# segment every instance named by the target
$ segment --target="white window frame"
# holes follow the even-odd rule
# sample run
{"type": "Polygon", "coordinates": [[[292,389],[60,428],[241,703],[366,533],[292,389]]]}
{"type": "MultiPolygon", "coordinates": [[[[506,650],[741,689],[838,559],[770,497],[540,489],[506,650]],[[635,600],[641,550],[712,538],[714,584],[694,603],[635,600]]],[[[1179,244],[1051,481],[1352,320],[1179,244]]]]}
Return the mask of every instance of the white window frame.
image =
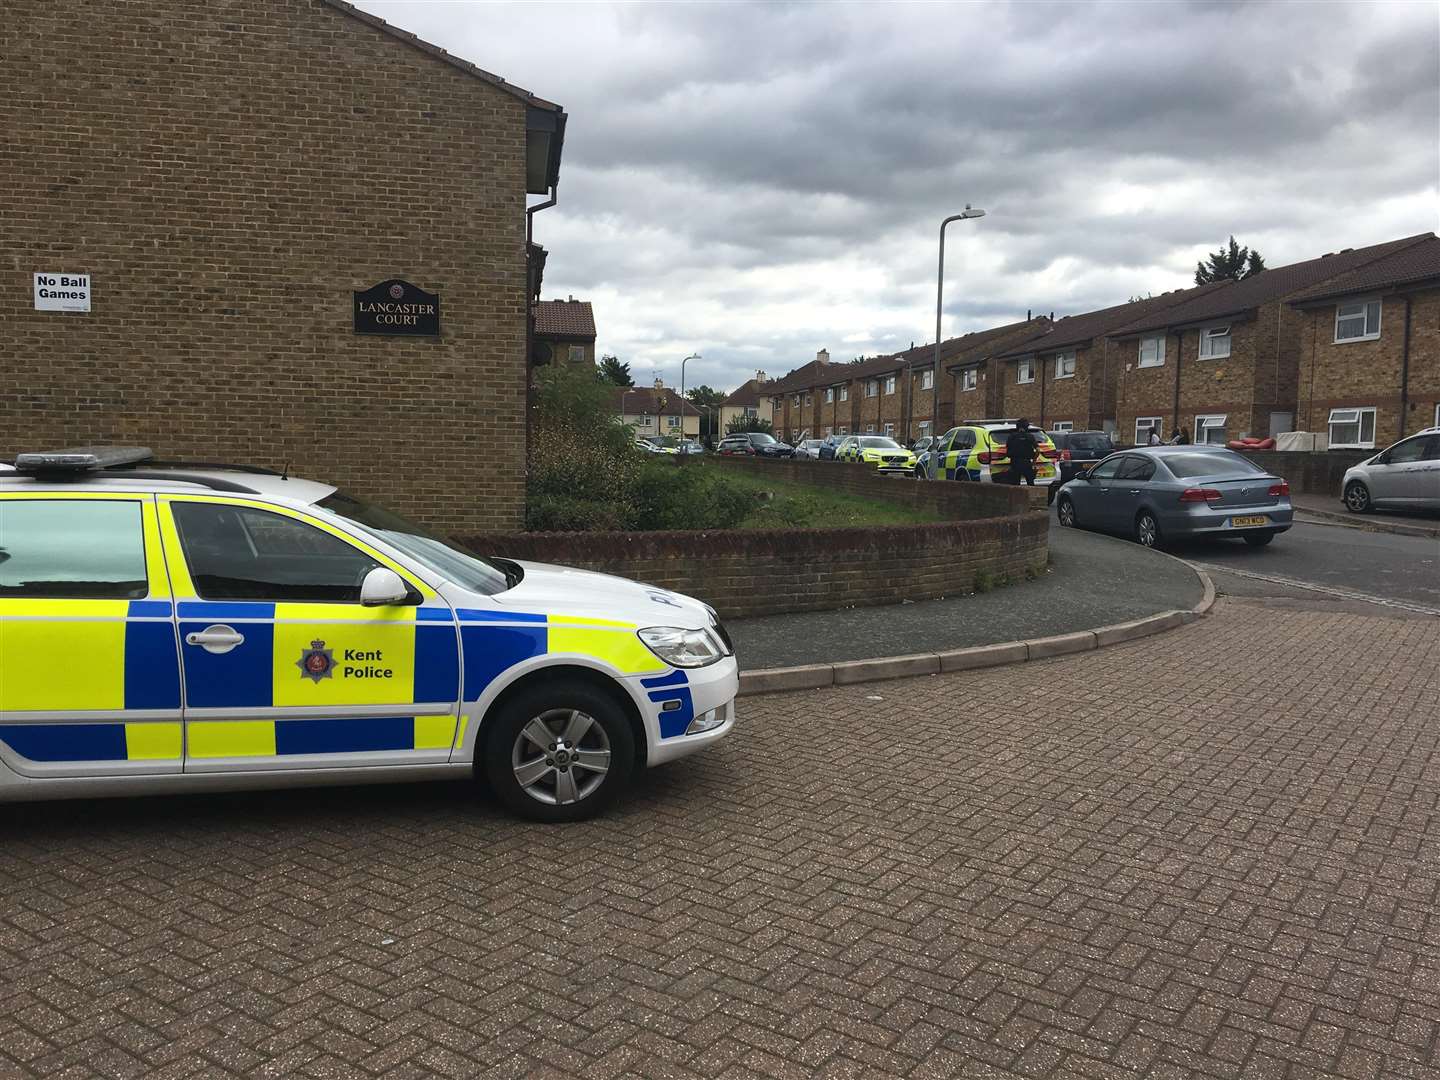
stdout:
{"type": "Polygon", "coordinates": [[[834,402],[835,389],[832,387],[827,387],[825,394],[825,403],[830,404],[834,402]]]}
{"type": "Polygon", "coordinates": [[[1193,440],[1194,445],[1225,445],[1224,432],[1228,414],[1210,414],[1195,416],[1193,440]],[[1212,442],[1209,437],[1209,433],[1218,429],[1220,436],[1219,442],[1212,442]]]}
{"type": "Polygon", "coordinates": [[[1049,430],[1053,432],[1070,432],[1074,430],[1073,421],[1054,421],[1049,426],[1049,430]]]}
{"type": "Polygon", "coordinates": [[[962,392],[973,391],[978,388],[978,368],[970,367],[962,370],[960,374],[960,388],[962,392]]]}
{"type": "Polygon", "coordinates": [[[1375,445],[1376,411],[1375,407],[1342,407],[1331,409],[1327,419],[1327,433],[1330,449],[1373,449],[1375,445]],[[1347,427],[1355,426],[1355,441],[1338,441],[1334,438],[1333,431],[1336,424],[1347,427]],[[1369,438],[1365,438],[1365,429],[1368,418],[1369,438]],[[1353,417],[1345,418],[1345,414],[1353,414],[1353,417]]]}
{"type": "Polygon", "coordinates": [[[841,402],[848,401],[848,384],[840,386],[839,391],[839,399],[841,402]]]}
{"type": "Polygon", "coordinates": [[[932,421],[919,421],[918,428],[918,437],[923,439],[930,436],[932,432],[932,421]]]}
{"type": "Polygon", "coordinates": [[[1054,376],[1056,380],[1076,377],[1076,353],[1073,349],[1056,353],[1054,360],[1054,376]]]}
{"type": "Polygon", "coordinates": [[[835,433],[837,435],[843,437],[848,435],[848,426],[837,426],[835,433]]]}
{"type": "Polygon", "coordinates": [[[678,429],[682,428],[682,417],[672,414],[667,414],[666,419],[668,429],[678,429]]]}
{"type": "Polygon", "coordinates": [[[801,403],[801,396],[798,392],[792,396],[792,407],[799,407],[801,403]]]}
{"type": "Polygon", "coordinates": [[[1437,402],[1435,407],[1434,426],[1440,427],[1440,402],[1437,402]]]}
{"type": "Polygon", "coordinates": [[[1134,445],[1139,447],[1148,445],[1148,438],[1151,431],[1156,431],[1162,440],[1164,436],[1163,427],[1163,416],[1150,416],[1148,417],[1137,417],[1135,421],[1135,432],[1134,445]]]}
{"type": "Polygon", "coordinates": [[[1362,341],[1372,341],[1380,338],[1383,306],[1379,298],[1371,297],[1336,304],[1333,344],[1344,344],[1362,341]],[[1340,333],[1341,323],[1353,321],[1358,318],[1361,322],[1362,334],[1342,337],[1340,333]],[[1370,318],[1373,306],[1374,324],[1372,329],[1370,318]],[[1345,314],[1347,308],[1352,310],[1345,314]]]}
{"type": "Polygon", "coordinates": [[[585,358],[585,349],[584,345],[572,344],[568,346],[568,362],[571,364],[580,364],[584,362],[585,358]]]}
{"type": "Polygon", "coordinates": [[[742,408],[742,415],[747,418],[753,418],[758,417],[758,407],[746,406],[742,408]]]}
{"type": "Polygon", "coordinates": [[[865,434],[875,434],[876,429],[874,423],[866,424],[865,434]]]}
{"type": "Polygon", "coordinates": [[[1165,365],[1166,341],[1166,335],[1160,334],[1140,338],[1138,344],[1138,364],[1139,368],[1160,367],[1165,365]],[[1146,350],[1147,344],[1153,348],[1151,358],[1147,361],[1146,350]]]}
{"type": "Polygon", "coordinates": [[[895,431],[895,423],[884,423],[882,435],[893,438],[895,431]]]}
{"type": "Polygon", "coordinates": [[[884,378],[884,395],[893,395],[896,391],[897,380],[895,375],[889,375],[884,378]]]}
{"type": "Polygon", "coordinates": [[[933,369],[926,369],[920,373],[920,390],[929,390],[933,388],[934,382],[934,373],[933,369]]]}
{"type": "Polygon", "coordinates": [[[879,393],[879,385],[878,380],[866,380],[865,389],[865,397],[876,397],[879,393]]]}
{"type": "Polygon", "coordinates": [[[824,438],[827,438],[831,436],[833,432],[833,426],[824,426],[822,429],[824,438]]]}
{"type": "Polygon", "coordinates": [[[804,397],[804,406],[808,408],[812,406],[812,395],[808,393],[804,397]]]}
{"type": "Polygon", "coordinates": [[[1022,359],[1017,362],[1017,385],[1030,384],[1034,382],[1035,369],[1033,357],[1026,359],[1022,359]]]}
{"type": "Polygon", "coordinates": [[[1199,332],[1198,360],[1206,360],[1228,358],[1232,351],[1232,327],[1228,324],[1218,324],[1212,326],[1202,327],[1199,332]],[[1217,351],[1219,342],[1223,339],[1224,352],[1217,351]]]}

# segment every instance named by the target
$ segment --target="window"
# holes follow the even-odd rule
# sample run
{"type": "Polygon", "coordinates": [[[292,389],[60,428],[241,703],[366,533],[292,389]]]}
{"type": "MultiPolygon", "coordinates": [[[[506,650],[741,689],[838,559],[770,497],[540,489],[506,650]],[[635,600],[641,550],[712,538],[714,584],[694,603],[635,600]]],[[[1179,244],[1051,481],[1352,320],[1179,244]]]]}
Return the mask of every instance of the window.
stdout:
{"type": "Polygon", "coordinates": [[[568,362],[571,364],[583,364],[585,361],[585,346],[572,344],[568,348],[568,362]]]}
{"type": "Polygon", "coordinates": [[[797,393],[793,395],[792,400],[792,405],[796,407],[800,406],[801,402],[801,395],[797,393]]]}
{"type": "Polygon", "coordinates": [[[1152,431],[1158,435],[1163,435],[1163,417],[1142,417],[1136,419],[1134,445],[1141,446],[1148,445],[1150,435],[1152,431]]]}
{"type": "Polygon", "coordinates": [[[934,373],[933,369],[928,369],[921,372],[920,377],[920,390],[929,390],[933,388],[934,382],[934,373]]]}
{"type": "Polygon", "coordinates": [[[1034,379],[1034,362],[1033,358],[1027,358],[1019,361],[1017,365],[1017,384],[1022,384],[1033,383],[1034,379]]]}
{"type": "Polygon", "coordinates": [[[874,434],[876,430],[876,426],[872,423],[866,425],[865,432],[867,434],[874,434]]]}
{"type": "Polygon", "coordinates": [[[848,435],[848,426],[838,426],[836,429],[836,434],[840,436],[844,436],[848,435]]]}
{"type": "Polygon", "coordinates": [[[1238,473],[1264,475],[1264,470],[1240,455],[1228,452],[1222,453],[1200,451],[1187,453],[1167,453],[1164,457],[1164,463],[1169,472],[1178,479],[1184,480],[1199,477],[1238,473]]]}
{"type": "Polygon", "coordinates": [[[835,391],[833,387],[826,389],[825,396],[825,402],[828,404],[833,403],[834,399],[835,391]]]}
{"type": "Polygon", "coordinates": [[[1225,445],[1225,433],[1226,413],[1217,415],[1200,415],[1195,418],[1195,426],[1194,443],[1198,445],[1225,445]]]}
{"type": "Polygon", "coordinates": [[[865,397],[873,397],[878,395],[878,382],[875,380],[867,380],[865,388],[865,397]]]}
{"type": "Polygon", "coordinates": [[[197,502],[175,502],[173,512],[185,558],[200,597],[215,600],[359,603],[362,578],[380,564],[345,541],[297,520],[259,509],[197,502]]]}
{"type": "Polygon", "coordinates": [[[1199,351],[1199,359],[1212,359],[1229,357],[1231,353],[1231,329],[1229,325],[1202,328],[1200,332],[1199,351]]]}
{"type": "Polygon", "coordinates": [[[1056,421],[1051,423],[1050,428],[1051,432],[1069,432],[1073,430],[1073,422],[1069,421],[1056,421]]]}
{"type": "Polygon", "coordinates": [[[976,389],[978,384],[978,369],[973,367],[963,369],[960,375],[960,387],[962,391],[971,391],[976,389]]]}
{"type": "Polygon", "coordinates": [[[1140,481],[1147,481],[1153,478],[1156,468],[1154,461],[1140,455],[1125,455],[1121,460],[1121,464],[1117,473],[1117,479],[1140,481]]]}
{"type": "Polygon", "coordinates": [[[1055,370],[1054,379],[1074,378],[1076,370],[1076,355],[1074,351],[1067,351],[1056,354],[1054,364],[1055,370]]]}
{"type": "Polygon", "coordinates": [[[804,398],[804,405],[809,408],[812,404],[812,395],[807,393],[804,398]]]}
{"type": "Polygon", "coordinates": [[[1107,459],[1091,469],[1088,475],[1092,479],[1113,479],[1125,458],[1121,456],[1107,459]]]}
{"type": "MultiPolygon", "coordinates": [[[[0,501],[0,597],[39,597],[99,599],[132,599],[146,597],[148,588],[140,502],[124,500],[56,500],[0,501]]],[[[65,664],[78,658],[57,656],[57,679],[65,664]]]]}
{"type": "Polygon", "coordinates": [[[668,428],[672,430],[680,428],[681,424],[681,419],[679,416],[671,415],[667,415],[666,419],[668,428]]]}
{"type": "Polygon", "coordinates": [[[839,400],[843,402],[848,400],[848,384],[840,386],[839,391],[839,400]]]}
{"type": "Polygon", "coordinates": [[[759,416],[757,407],[751,407],[747,406],[742,408],[742,414],[744,417],[751,418],[759,416]]]}
{"type": "Polygon", "coordinates": [[[894,394],[896,390],[896,375],[885,376],[884,383],[884,394],[889,395],[894,394]]]}
{"type": "Polygon", "coordinates": [[[893,438],[895,430],[895,425],[892,423],[885,423],[883,426],[883,434],[887,437],[893,438]]]}
{"type": "Polygon", "coordinates": [[[1336,308],[1335,331],[1334,339],[1335,343],[1364,340],[1373,340],[1380,337],[1381,305],[1379,300],[1363,300],[1354,302],[1338,304],[1336,308]]]}
{"type": "Polygon", "coordinates": [[[1328,420],[1329,447],[1333,448],[1373,448],[1375,428],[1375,408],[1337,408],[1331,410],[1328,420]]]}
{"type": "Polygon", "coordinates": [[[1398,443],[1378,459],[1385,464],[1401,464],[1416,463],[1433,458],[1430,453],[1433,444],[1440,442],[1440,436],[1420,436],[1398,443]]]}
{"type": "Polygon", "coordinates": [[[919,438],[925,438],[931,436],[932,426],[932,421],[923,421],[918,424],[919,438]]]}
{"type": "Polygon", "coordinates": [[[1139,368],[1163,366],[1165,361],[1165,334],[1141,338],[1139,342],[1139,368]]]}

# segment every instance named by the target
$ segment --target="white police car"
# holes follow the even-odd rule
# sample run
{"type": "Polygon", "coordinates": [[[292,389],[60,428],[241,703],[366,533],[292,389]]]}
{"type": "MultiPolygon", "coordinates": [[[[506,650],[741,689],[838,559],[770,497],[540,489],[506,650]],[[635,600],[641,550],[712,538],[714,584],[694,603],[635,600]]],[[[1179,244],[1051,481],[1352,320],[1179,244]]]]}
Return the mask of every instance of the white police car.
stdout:
{"type": "Polygon", "coordinates": [[[249,468],[158,463],[143,449],[102,448],[20,455],[0,480],[0,801],[437,778],[480,773],[509,808],[542,821],[572,820],[595,814],[614,798],[638,768],[683,757],[724,736],[733,726],[738,666],[715,612],[695,599],[618,578],[566,568],[476,557],[391,513],[323,484],[249,468]]]}

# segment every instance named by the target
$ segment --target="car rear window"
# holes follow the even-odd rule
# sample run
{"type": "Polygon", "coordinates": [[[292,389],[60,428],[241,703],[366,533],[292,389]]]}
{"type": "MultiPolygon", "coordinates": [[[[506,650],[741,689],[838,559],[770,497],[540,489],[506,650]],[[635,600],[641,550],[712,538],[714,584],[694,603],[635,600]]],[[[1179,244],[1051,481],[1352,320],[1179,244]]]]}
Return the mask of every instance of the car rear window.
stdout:
{"type": "Polygon", "coordinates": [[[1071,434],[1066,437],[1066,445],[1071,448],[1090,450],[1109,450],[1112,446],[1111,440],[1103,434],[1082,434],[1071,434]]]}
{"type": "Polygon", "coordinates": [[[1163,456],[1163,461],[1169,471],[1179,479],[1228,473],[1263,474],[1263,470],[1240,455],[1232,452],[1210,452],[1206,453],[1183,453],[1163,456]]]}

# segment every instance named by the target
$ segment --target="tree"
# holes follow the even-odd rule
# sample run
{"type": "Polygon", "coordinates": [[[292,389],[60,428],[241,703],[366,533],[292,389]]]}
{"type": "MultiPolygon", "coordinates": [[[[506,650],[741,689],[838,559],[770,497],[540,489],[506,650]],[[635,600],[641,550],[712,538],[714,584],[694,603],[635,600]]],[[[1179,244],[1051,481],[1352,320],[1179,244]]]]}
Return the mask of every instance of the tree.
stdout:
{"type": "Polygon", "coordinates": [[[688,390],[686,396],[689,402],[701,412],[700,425],[700,433],[702,440],[711,440],[715,433],[711,428],[718,420],[719,409],[726,395],[704,384],[688,390]]]}
{"type": "Polygon", "coordinates": [[[1194,279],[1197,286],[1225,280],[1242,280],[1261,272],[1266,268],[1263,257],[1258,251],[1237,244],[1233,235],[1229,237],[1228,246],[1223,246],[1210,254],[1207,261],[1198,262],[1194,279]]]}
{"type": "Polygon", "coordinates": [[[602,356],[597,366],[597,375],[600,380],[614,386],[630,387],[635,385],[631,375],[629,363],[623,363],[614,355],[607,354],[602,356]]]}
{"type": "Polygon", "coordinates": [[[760,432],[773,435],[773,427],[772,423],[757,416],[746,416],[742,415],[734,418],[727,424],[726,435],[751,432],[760,432]]]}

